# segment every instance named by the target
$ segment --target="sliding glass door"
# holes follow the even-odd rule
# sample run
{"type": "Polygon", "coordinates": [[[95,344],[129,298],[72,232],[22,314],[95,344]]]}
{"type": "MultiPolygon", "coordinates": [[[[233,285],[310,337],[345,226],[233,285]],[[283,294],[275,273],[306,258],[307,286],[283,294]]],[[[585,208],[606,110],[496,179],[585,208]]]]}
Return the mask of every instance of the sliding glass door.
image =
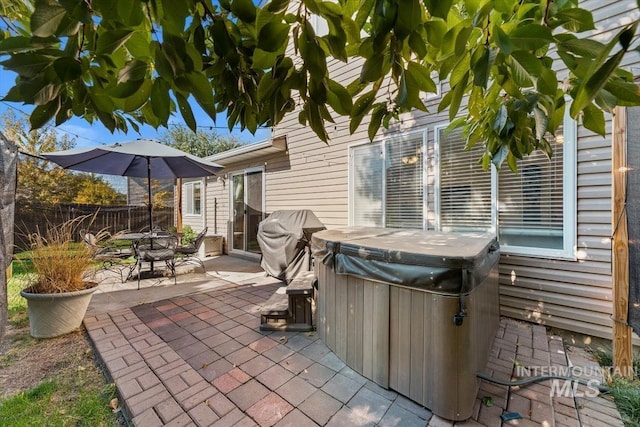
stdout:
{"type": "Polygon", "coordinates": [[[249,169],[231,174],[231,191],[230,216],[232,223],[231,251],[237,251],[258,254],[261,252],[257,242],[257,232],[259,223],[264,219],[264,172],[262,168],[257,169],[249,169]]]}

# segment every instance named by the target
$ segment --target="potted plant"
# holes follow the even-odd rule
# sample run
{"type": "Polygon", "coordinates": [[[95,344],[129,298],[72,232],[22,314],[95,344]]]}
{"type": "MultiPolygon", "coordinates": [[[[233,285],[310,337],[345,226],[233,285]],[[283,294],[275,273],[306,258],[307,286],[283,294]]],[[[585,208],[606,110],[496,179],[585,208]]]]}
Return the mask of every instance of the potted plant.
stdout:
{"type": "Polygon", "coordinates": [[[80,327],[93,292],[97,289],[97,284],[90,279],[95,272],[91,267],[94,262],[92,253],[86,245],[75,243],[73,237],[77,232],[85,217],[81,217],[64,222],[60,225],[48,225],[44,233],[38,231],[29,235],[31,250],[32,274],[21,294],[27,301],[31,336],[38,338],[49,338],[65,334],[80,327]]]}

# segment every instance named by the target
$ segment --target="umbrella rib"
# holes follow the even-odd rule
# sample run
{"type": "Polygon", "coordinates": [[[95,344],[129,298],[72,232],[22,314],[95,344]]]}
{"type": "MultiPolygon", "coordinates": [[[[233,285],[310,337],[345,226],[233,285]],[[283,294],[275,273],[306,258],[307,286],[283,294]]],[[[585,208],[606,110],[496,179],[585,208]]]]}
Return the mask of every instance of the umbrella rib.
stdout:
{"type": "MultiPolygon", "coordinates": [[[[62,169],[73,169],[74,166],[84,163],[88,160],[86,159],[82,159],[84,160],[77,161],[66,166],[62,169]]],[[[91,160],[97,159],[106,155],[110,152],[100,151],[100,154],[96,156],[91,158],[91,160]]],[[[48,160],[56,163],[58,163],[57,162],[53,160],[48,160]]]]}

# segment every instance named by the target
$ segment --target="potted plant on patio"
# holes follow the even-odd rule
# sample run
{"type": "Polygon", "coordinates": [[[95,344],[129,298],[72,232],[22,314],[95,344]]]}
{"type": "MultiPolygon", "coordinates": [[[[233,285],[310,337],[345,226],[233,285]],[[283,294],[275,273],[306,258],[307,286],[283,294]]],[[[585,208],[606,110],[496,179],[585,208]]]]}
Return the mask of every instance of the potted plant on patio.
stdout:
{"type": "Polygon", "coordinates": [[[86,217],[80,217],[57,225],[48,224],[44,232],[38,231],[28,236],[31,245],[30,258],[32,272],[21,294],[27,301],[31,335],[36,338],[50,338],[68,333],[78,328],[81,324],[93,292],[97,289],[97,283],[90,279],[95,272],[91,267],[94,262],[91,251],[86,245],[75,243],[73,239],[86,217]]]}

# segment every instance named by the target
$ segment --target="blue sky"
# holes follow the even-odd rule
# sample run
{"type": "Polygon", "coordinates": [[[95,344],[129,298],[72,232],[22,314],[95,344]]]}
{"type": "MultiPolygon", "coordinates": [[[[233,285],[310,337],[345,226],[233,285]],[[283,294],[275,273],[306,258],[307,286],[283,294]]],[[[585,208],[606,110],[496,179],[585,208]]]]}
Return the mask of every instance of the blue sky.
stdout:
{"type": "MultiPolygon", "coordinates": [[[[74,117],[65,123],[55,128],[59,133],[67,133],[72,137],[76,137],[76,147],[90,147],[113,143],[130,141],[140,138],[156,138],[167,130],[163,128],[155,129],[149,126],[141,126],[140,133],[130,130],[127,134],[117,131],[112,134],[100,122],[89,123],[81,118],[74,117]]],[[[204,126],[203,130],[209,130],[205,127],[212,127],[219,135],[226,135],[230,133],[226,125],[226,116],[218,117],[215,124],[194,100],[191,104],[198,126],[204,126]]],[[[242,132],[238,129],[231,133],[236,136],[242,141],[248,143],[266,140],[270,137],[270,129],[259,129],[254,136],[248,131],[242,132]]],[[[15,78],[15,74],[0,68],[0,99],[4,97],[13,85],[15,78]]],[[[15,109],[28,113],[32,110],[32,106],[0,101],[0,113],[4,113],[8,109],[12,109],[19,114],[15,109]]],[[[170,118],[170,123],[185,125],[179,113],[170,118]]]]}

